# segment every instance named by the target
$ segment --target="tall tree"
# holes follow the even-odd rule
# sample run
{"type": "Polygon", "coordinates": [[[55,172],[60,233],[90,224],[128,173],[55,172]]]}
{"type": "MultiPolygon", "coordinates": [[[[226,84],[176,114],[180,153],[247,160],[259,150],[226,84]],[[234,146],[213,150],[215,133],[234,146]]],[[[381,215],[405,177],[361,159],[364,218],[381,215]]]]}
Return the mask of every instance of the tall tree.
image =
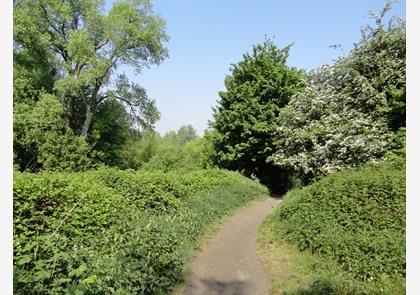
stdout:
{"type": "Polygon", "coordinates": [[[280,108],[287,104],[291,96],[299,91],[301,87],[302,74],[299,70],[287,66],[286,61],[288,57],[290,45],[280,50],[271,40],[267,40],[262,44],[254,45],[252,53],[243,54],[243,60],[231,66],[231,74],[225,78],[226,91],[219,92],[220,98],[219,104],[214,111],[214,120],[211,124],[212,132],[207,132],[207,138],[211,143],[213,151],[210,156],[215,165],[225,168],[240,171],[249,176],[254,175],[264,183],[270,186],[273,191],[282,191],[282,174],[277,167],[265,160],[274,152],[273,134],[277,129],[276,121],[280,108]]]}
{"type": "Polygon", "coordinates": [[[35,39],[41,51],[53,57],[58,76],[54,84],[54,91],[65,106],[66,126],[85,138],[88,134],[94,117],[100,105],[108,100],[115,100],[126,107],[134,123],[145,128],[157,121],[159,115],[153,100],[148,98],[144,89],[135,83],[130,83],[125,75],[119,75],[115,81],[112,77],[119,65],[129,65],[138,72],[152,64],[159,64],[167,55],[167,51],[163,44],[168,38],[164,30],[164,21],[152,12],[150,3],[146,0],[115,1],[107,14],[102,0],[20,0],[15,3],[14,22],[16,53],[26,49],[28,44],[32,44],[35,39]]]}
{"type": "MultiPolygon", "coordinates": [[[[22,170],[52,167],[61,160],[43,155],[41,150],[48,151],[48,142],[62,141],[59,147],[55,147],[54,154],[58,156],[66,154],[65,147],[83,145],[78,151],[110,164],[115,164],[115,152],[124,145],[133,127],[137,129],[152,127],[159,117],[154,101],[148,97],[144,89],[116,71],[120,65],[128,66],[139,72],[144,68],[154,64],[159,64],[167,55],[167,50],[163,45],[168,39],[164,29],[164,21],[153,13],[149,2],[140,0],[115,1],[110,9],[105,10],[104,1],[98,0],[19,0],[14,3],[14,143],[15,159],[22,170]],[[40,125],[33,121],[33,128],[40,129],[35,133],[43,136],[33,136],[33,130],[26,128],[25,122],[31,118],[34,109],[49,114],[48,108],[60,110],[45,118],[40,125]],[[61,118],[65,124],[61,125],[50,124],[46,120],[61,122],[61,118]],[[90,148],[84,148],[88,142],[90,148]],[[67,145],[70,140],[73,144],[67,145]]],[[[74,167],[73,159],[67,163],[61,163],[59,167],[74,167]]],[[[88,156],[79,154],[75,157],[83,157],[88,156]]]]}

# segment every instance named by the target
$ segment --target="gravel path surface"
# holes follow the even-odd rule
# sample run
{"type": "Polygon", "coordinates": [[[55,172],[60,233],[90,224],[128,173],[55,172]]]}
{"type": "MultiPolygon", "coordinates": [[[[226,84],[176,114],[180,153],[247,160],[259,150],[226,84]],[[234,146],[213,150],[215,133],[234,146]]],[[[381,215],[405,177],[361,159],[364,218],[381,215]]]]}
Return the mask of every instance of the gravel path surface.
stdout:
{"type": "Polygon", "coordinates": [[[274,207],[278,204],[279,200],[269,197],[263,201],[257,202],[252,205],[241,210],[225,222],[217,234],[198,252],[196,260],[192,263],[191,268],[192,271],[186,282],[184,288],[181,292],[186,295],[214,294],[223,295],[263,295],[270,294],[271,286],[269,276],[265,271],[262,263],[257,255],[257,232],[259,227],[265,216],[271,212],[274,207]]]}

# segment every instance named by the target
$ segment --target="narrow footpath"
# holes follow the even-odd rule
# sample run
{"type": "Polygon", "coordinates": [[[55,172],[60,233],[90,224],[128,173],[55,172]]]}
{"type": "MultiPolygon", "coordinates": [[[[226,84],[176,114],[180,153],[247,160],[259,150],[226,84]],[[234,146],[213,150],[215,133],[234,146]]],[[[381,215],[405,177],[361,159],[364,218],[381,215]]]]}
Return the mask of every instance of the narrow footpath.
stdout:
{"type": "Polygon", "coordinates": [[[192,272],[188,278],[184,287],[181,293],[187,295],[208,295],[212,294],[223,295],[268,295],[271,291],[271,284],[268,273],[264,270],[264,266],[257,255],[257,232],[259,227],[265,216],[267,216],[278,203],[280,200],[269,197],[263,201],[257,202],[252,205],[241,210],[233,216],[228,219],[221,227],[220,231],[198,252],[196,260],[192,263],[191,268],[192,272]]]}

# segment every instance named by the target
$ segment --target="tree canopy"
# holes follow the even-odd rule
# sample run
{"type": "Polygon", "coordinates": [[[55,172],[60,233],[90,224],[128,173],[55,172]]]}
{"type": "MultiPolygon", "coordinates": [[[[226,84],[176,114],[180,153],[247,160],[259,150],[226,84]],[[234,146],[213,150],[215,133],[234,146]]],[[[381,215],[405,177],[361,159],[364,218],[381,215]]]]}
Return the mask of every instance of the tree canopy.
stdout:
{"type": "Polygon", "coordinates": [[[302,72],[294,68],[289,67],[285,64],[289,54],[290,45],[280,50],[270,39],[261,44],[254,45],[251,53],[245,53],[241,62],[232,65],[231,74],[226,77],[225,81],[226,91],[219,92],[220,98],[218,105],[214,110],[214,120],[211,124],[211,131],[206,135],[212,145],[212,151],[210,157],[214,164],[227,169],[238,170],[249,176],[255,176],[275,190],[280,188],[274,186],[281,183],[271,178],[275,175],[281,173],[275,166],[265,160],[274,152],[275,145],[272,134],[276,131],[276,119],[281,108],[288,103],[290,97],[301,90],[302,72]]]}
{"type": "MultiPolygon", "coordinates": [[[[109,11],[105,10],[104,1],[96,0],[82,1],[34,0],[20,0],[15,2],[14,13],[14,69],[15,104],[25,104],[30,108],[46,93],[51,94],[50,101],[55,100],[62,105],[62,112],[55,114],[64,120],[64,128],[55,131],[64,134],[71,133],[84,139],[92,147],[106,152],[110,145],[120,145],[124,143],[124,133],[130,129],[145,129],[153,127],[159,116],[154,100],[148,97],[144,88],[132,81],[116,70],[122,65],[132,67],[137,73],[153,64],[159,64],[169,55],[163,43],[168,40],[163,19],[153,13],[150,2],[146,0],[115,1],[109,11]],[[114,132],[115,136],[109,135],[112,128],[114,132]]],[[[20,139],[26,136],[21,130],[15,130],[17,134],[15,145],[24,152],[32,154],[20,139]]],[[[21,153],[17,157],[21,159],[29,157],[21,153]]]]}

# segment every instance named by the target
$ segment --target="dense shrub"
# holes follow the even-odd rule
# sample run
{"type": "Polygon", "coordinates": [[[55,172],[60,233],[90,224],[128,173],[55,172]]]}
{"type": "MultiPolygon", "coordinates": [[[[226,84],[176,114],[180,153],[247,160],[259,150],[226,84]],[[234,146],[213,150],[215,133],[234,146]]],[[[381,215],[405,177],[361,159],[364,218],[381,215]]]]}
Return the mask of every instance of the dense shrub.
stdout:
{"type": "Polygon", "coordinates": [[[63,119],[64,109],[63,105],[56,96],[43,93],[42,92],[37,102],[28,102],[16,104],[14,108],[14,150],[17,162],[20,169],[29,171],[42,169],[56,171],[79,171],[88,169],[92,167],[92,161],[87,157],[91,148],[84,138],[76,136],[71,130],[66,130],[65,125],[65,120],[63,119]]]}
{"type": "Polygon", "coordinates": [[[188,169],[199,168],[200,162],[194,162],[194,160],[183,148],[175,146],[166,146],[168,147],[161,148],[148,162],[144,164],[143,168],[147,170],[160,170],[165,172],[170,171],[184,169],[188,169]]]}
{"type": "Polygon", "coordinates": [[[344,271],[352,274],[354,278],[367,282],[375,281],[382,277],[401,278],[405,277],[405,166],[401,162],[391,161],[373,165],[369,165],[359,170],[349,170],[329,175],[320,181],[301,189],[291,191],[276,212],[276,234],[279,238],[295,245],[301,250],[306,250],[337,262],[342,267],[344,271]]]}
{"type": "Polygon", "coordinates": [[[180,175],[174,172],[164,173],[160,171],[138,172],[131,170],[122,171],[108,168],[80,173],[60,173],[46,172],[34,174],[16,172],[14,180],[14,288],[16,294],[52,294],[68,292],[73,295],[82,292],[88,294],[167,294],[172,286],[181,280],[187,262],[192,256],[192,250],[208,225],[216,221],[231,210],[251,200],[260,198],[268,192],[264,187],[236,173],[219,170],[199,170],[180,175]]]}

